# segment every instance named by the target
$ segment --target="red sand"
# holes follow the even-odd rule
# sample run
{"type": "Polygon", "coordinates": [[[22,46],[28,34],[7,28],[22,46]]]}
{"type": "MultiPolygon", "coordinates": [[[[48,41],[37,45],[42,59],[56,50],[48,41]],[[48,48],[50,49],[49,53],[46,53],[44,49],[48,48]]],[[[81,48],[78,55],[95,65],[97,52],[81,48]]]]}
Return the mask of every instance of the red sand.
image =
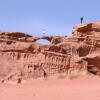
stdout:
{"type": "Polygon", "coordinates": [[[65,79],[46,80],[34,80],[34,81],[30,83],[26,83],[18,85],[14,84],[0,84],[0,100],[100,100],[100,78],[96,76],[86,76],[88,77],[84,77],[76,79],[71,80],[65,79]]]}

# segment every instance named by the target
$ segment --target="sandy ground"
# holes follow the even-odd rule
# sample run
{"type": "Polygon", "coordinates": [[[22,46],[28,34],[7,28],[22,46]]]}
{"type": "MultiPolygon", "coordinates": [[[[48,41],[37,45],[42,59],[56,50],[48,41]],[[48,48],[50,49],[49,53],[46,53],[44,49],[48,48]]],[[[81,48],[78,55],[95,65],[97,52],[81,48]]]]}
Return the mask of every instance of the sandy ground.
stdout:
{"type": "Polygon", "coordinates": [[[84,76],[86,77],[82,77],[77,79],[70,80],[66,79],[61,79],[45,80],[34,80],[33,82],[29,83],[19,84],[21,85],[13,84],[0,84],[0,100],[100,100],[100,78],[96,76],[91,76],[93,77],[88,76],[84,76]]]}

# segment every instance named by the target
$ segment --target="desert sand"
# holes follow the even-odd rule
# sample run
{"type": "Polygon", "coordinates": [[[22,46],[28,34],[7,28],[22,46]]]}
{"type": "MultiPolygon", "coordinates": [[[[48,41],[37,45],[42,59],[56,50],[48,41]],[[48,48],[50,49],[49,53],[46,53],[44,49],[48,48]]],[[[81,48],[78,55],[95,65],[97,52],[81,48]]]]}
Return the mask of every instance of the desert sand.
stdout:
{"type": "Polygon", "coordinates": [[[83,77],[71,80],[67,79],[58,79],[44,80],[38,79],[31,82],[20,84],[0,84],[0,100],[100,100],[100,78],[97,76],[83,76],[83,77]]]}

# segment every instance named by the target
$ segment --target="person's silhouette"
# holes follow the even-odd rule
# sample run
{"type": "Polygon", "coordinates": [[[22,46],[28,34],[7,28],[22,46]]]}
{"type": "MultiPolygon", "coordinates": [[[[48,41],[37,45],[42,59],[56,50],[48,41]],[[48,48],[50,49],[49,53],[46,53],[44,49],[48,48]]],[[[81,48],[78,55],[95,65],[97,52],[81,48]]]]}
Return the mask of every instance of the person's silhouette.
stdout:
{"type": "Polygon", "coordinates": [[[81,23],[82,25],[83,22],[83,17],[82,16],[80,17],[81,23]]]}

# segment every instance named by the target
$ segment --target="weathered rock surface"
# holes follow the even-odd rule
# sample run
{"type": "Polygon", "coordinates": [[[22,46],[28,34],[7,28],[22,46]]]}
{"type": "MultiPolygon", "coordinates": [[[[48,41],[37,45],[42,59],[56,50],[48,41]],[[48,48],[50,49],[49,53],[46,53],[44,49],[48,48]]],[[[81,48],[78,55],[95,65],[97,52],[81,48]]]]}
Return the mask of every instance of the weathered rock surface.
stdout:
{"type": "Polygon", "coordinates": [[[87,23],[79,25],[77,25],[73,27],[73,31],[71,36],[53,36],[33,37],[24,33],[14,32],[1,32],[0,35],[0,81],[2,82],[15,81],[19,83],[21,83],[22,80],[26,80],[33,79],[40,77],[47,77],[55,74],[62,73],[66,73],[66,76],[69,75],[77,76],[86,73],[92,73],[96,75],[100,75],[100,22],[90,22],[92,23],[87,23]],[[36,41],[40,39],[45,39],[47,40],[52,44],[48,45],[43,45],[36,42],[36,41]]]}

